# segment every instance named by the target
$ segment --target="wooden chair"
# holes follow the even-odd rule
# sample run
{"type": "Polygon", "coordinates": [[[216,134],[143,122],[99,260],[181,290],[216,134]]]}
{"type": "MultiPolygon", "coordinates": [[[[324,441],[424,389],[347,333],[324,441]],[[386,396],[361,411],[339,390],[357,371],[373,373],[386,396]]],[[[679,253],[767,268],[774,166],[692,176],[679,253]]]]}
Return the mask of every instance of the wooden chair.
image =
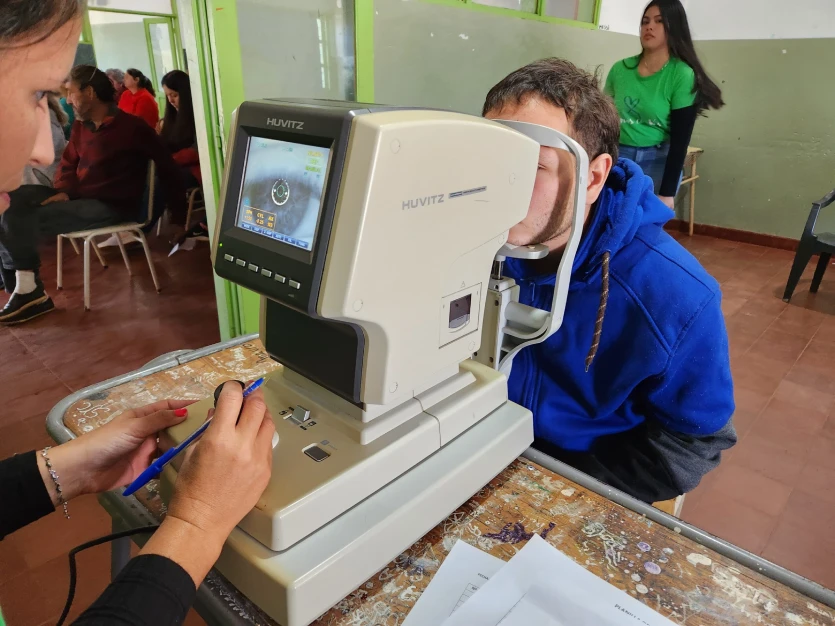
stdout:
{"type": "Polygon", "coordinates": [[[690,184],[689,213],[689,235],[692,236],[694,232],[695,199],[696,195],[696,181],[700,178],[697,172],[697,160],[705,151],[700,148],[690,146],[688,149],[684,167],[686,170],[689,164],[690,174],[681,181],[681,185],[690,184]]]}
{"type": "Polygon", "coordinates": [[[684,503],[685,495],[681,495],[670,500],[653,503],[653,507],[654,507],[679,519],[684,503]]]}
{"type": "Polygon", "coordinates": [[[835,202],[835,189],[812,205],[809,215],[798,245],[783,297],[784,302],[789,302],[798,283],[809,261],[813,255],[819,255],[819,259],[810,288],[810,293],[817,293],[822,279],[830,261],[832,255],[835,251],[835,233],[815,233],[814,231],[820,211],[835,202]]]}
{"type": "Polygon", "coordinates": [[[155,166],[151,160],[148,167],[148,197],[147,216],[144,223],[130,222],[117,225],[62,234],[57,236],[57,289],[63,289],[63,254],[62,245],[63,239],[69,240],[77,252],[76,240],[83,240],[84,254],[84,304],[85,310],[90,310],[91,306],[90,281],[90,248],[94,250],[103,267],[107,266],[95,241],[95,237],[106,236],[116,234],[119,248],[129,275],[133,275],[125,247],[118,235],[125,232],[133,233],[142,243],[152,278],[157,292],[161,290],[147,241],[144,235],[143,229],[151,224],[153,217],[153,205],[155,185],[155,166]]]}

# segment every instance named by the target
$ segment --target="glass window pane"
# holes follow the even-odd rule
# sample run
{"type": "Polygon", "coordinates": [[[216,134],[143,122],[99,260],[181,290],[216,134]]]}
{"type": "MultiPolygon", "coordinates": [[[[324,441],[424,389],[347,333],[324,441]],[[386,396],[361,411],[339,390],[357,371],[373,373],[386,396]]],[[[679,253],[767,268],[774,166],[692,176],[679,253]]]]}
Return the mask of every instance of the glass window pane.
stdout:
{"type": "Polygon", "coordinates": [[[537,0],[473,0],[474,3],[493,7],[510,9],[528,13],[536,13],[537,5],[537,0]]]}
{"type": "Polygon", "coordinates": [[[151,66],[151,60],[149,56],[143,16],[94,11],[90,11],[89,15],[97,64],[100,69],[104,70],[112,68],[124,70],[131,68],[140,69],[148,78],[152,77],[151,66]]]}
{"type": "Polygon", "coordinates": [[[170,25],[167,23],[152,23],[148,25],[152,47],[152,51],[156,72],[157,82],[161,81],[163,76],[169,72],[177,68],[174,53],[171,46],[171,36],[170,25]]]}
{"type": "Polygon", "coordinates": [[[237,7],[245,98],[292,97],[355,100],[354,0],[287,0],[277,3],[266,3],[262,0],[238,0],[237,7]]]}
{"type": "Polygon", "coordinates": [[[543,14],[547,16],[575,20],[590,23],[594,23],[595,0],[545,0],[543,14]]]}
{"type": "Polygon", "coordinates": [[[88,0],[88,7],[96,7],[112,9],[130,10],[144,12],[172,14],[172,4],[171,0],[88,0]]]}

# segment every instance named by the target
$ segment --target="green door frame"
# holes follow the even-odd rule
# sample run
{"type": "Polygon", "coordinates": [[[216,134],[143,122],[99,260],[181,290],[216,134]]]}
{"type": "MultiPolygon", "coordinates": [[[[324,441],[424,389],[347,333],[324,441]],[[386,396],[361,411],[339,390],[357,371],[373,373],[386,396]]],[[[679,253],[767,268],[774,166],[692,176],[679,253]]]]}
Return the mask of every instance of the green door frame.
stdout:
{"type": "Polygon", "coordinates": [[[161,89],[160,84],[162,77],[158,75],[153,50],[153,44],[151,36],[151,25],[156,24],[164,24],[168,26],[168,30],[171,48],[174,59],[175,69],[182,69],[181,55],[177,53],[178,46],[175,37],[174,18],[168,17],[153,17],[143,19],[143,23],[150,62],[151,74],[151,79],[157,94],[157,99],[162,113],[165,108],[165,96],[161,89]]]}

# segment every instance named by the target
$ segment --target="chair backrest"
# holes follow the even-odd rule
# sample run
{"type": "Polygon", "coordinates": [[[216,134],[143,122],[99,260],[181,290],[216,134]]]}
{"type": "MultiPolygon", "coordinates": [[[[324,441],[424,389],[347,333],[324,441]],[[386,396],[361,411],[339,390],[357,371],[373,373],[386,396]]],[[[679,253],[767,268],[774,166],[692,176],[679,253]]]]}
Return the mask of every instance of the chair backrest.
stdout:
{"type": "Polygon", "coordinates": [[[803,236],[804,238],[813,237],[817,219],[821,210],[835,202],[835,190],[832,190],[825,196],[816,202],[813,203],[804,231],[803,236]]]}
{"type": "Polygon", "coordinates": [[[154,214],[153,209],[154,205],[155,189],[156,178],[155,173],[155,162],[151,159],[148,164],[146,190],[148,198],[145,217],[145,221],[140,225],[144,228],[150,226],[154,218],[154,214]]]}

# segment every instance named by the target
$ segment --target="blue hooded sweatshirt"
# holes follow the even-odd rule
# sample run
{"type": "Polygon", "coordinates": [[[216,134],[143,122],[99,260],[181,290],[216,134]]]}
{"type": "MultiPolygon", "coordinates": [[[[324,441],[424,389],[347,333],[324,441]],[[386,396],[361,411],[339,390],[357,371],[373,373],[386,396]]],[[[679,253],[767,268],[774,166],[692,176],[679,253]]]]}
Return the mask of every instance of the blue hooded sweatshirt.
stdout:
{"type": "MultiPolygon", "coordinates": [[[[702,476],[719,463],[720,451],[733,445],[737,439],[730,420],[734,407],[727,335],[720,305],[721,294],[718,283],[662,227],[674,214],[654,195],[652,182],[633,161],[621,159],[614,167],[593,210],[576,257],[562,328],[545,342],[525,349],[514,359],[509,384],[509,398],[533,411],[538,446],[600,479],[647,501],[667,499],[695,488],[702,476]],[[585,366],[601,301],[603,256],[610,254],[608,299],[599,347],[588,373],[585,366]]],[[[520,284],[520,302],[550,311],[555,275],[537,275],[529,262],[508,259],[506,273],[520,284]]]]}

